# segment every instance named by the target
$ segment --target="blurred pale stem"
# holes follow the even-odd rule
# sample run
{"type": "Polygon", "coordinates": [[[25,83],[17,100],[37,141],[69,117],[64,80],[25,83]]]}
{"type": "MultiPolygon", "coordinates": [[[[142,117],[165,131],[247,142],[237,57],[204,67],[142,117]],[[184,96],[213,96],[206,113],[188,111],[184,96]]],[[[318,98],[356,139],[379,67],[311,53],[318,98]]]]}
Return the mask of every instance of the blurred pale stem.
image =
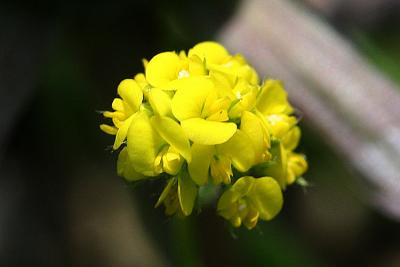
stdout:
{"type": "Polygon", "coordinates": [[[310,13],[291,1],[279,0],[250,0],[243,2],[241,7],[219,36],[220,41],[233,52],[240,52],[256,67],[261,75],[266,75],[283,80],[289,93],[292,102],[304,112],[305,121],[321,133],[329,144],[368,179],[376,187],[373,204],[380,206],[388,214],[400,220],[400,89],[364,60],[346,40],[326,24],[310,13]]]}

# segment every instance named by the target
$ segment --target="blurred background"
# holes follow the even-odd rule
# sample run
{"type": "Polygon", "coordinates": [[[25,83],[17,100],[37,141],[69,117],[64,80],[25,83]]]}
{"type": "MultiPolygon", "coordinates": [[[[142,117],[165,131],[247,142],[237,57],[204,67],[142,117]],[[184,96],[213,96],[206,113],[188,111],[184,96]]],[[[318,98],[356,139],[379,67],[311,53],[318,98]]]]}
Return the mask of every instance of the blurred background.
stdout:
{"type": "Polygon", "coordinates": [[[46,2],[23,4],[8,0],[0,2],[0,266],[400,266],[400,191],[396,191],[400,183],[400,137],[399,102],[400,68],[400,2],[395,0],[369,0],[227,1],[145,1],[137,0],[102,3],[46,2]],[[233,229],[215,213],[215,207],[208,207],[184,220],[164,216],[162,208],[153,209],[162,185],[155,182],[143,183],[132,188],[116,175],[116,156],[109,148],[114,139],[100,131],[98,125],[104,120],[96,111],[110,109],[119,81],[142,71],[141,58],[150,58],[161,51],[186,49],[203,40],[221,40],[233,53],[241,52],[258,68],[260,76],[282,78],[286,84],[292,101],[304,115],[301,124],[303,135],[299,150],[307,155],[310,167],[305,177],[312,186],[305,189],[295,185],[286,189],[284,209],[274,221],[261,223],[252,231],[233,229]]]}

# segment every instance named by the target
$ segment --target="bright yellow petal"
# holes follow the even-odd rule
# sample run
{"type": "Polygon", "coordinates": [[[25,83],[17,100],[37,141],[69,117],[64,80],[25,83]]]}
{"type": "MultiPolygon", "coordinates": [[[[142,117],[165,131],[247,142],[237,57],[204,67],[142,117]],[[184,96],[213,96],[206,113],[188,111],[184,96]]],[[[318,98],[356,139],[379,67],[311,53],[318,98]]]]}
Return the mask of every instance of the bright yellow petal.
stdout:
{"type": "Polygon", "coordinates": [[[118,87],[118,94],[120,95],[124,102],[126,102],[132,111],[132,112],[136,112],[139,108],[143,100],[143,93],[140,87],[136,81],[132,79],[126,79],[122,81],[121,82],[118,87]]]}
{"type": "Polygon", "coordinates": [[[246,65],[240,66],[238,69],[238,76],[246,80],[252,84],[258,84],[259,80],[258,74],[257,73],[252,67],[247,64],[246,65]]]}
{"type": "Polygon", "coordinates": [[[139,87],[143,90],[141,91],[145,91],[144,88],[148,86],[150,86],[147,81],[145,76],[144,73],[139,73],[134,76],[134,80],[138,83],[139,87]]]}
{"type": "MultiPolygon", "coordinates": [[[[127,117],[125,113],[118,111],[113,112],[107,111],[106,111],[102,113],[104,117],[109,118],[115,119],[113,118],[115,118],[121,121],[125,120],[127,117]]],[[[119,127],[116,123],[115,126],[119,128],[119,127]]]]}
{"type": "Polygon", "coordinates": [[[299,127],[297,126],[296,126],[290,130],[282,139],[282,143],[286,149],[290,151],[294,150],[297,146],[299,142],[301,135],[301,131],[299,127]]]}
{"type": "Polygon", "coordinates": [[[160,89],[156,88],[152,88],[149,93],[149,101],[152,108],[155,114],[162,116],[170,116],[172,115],[171,110],[171,98],[167,93],[160,89]]]}
{"type": "Polygon", "coordinates": [[[235,123],[210,121],[198,118],[191,118],[193,119],[188,119],[181,122],[182,128],[186,133],[190,140],[191,140],[195,143],[206,145],[212,145],[224,143],[228,140],[235,134],[237,127],[235,123]]]}
{"type": "Polygon", "coordinates": [[[270,220],[278,214],[282,207],[283,203],[283,198],[280,186],[275,180],[269,177],[263,177],[261,178],[256,178],[253,186],[251,191],[248,196],[252,204],[259,213],[260,218],[264,220],[270,220]]]}
{"type": "Polygon", "coordinates": [[[204,104],[208,96],[212,92],[214,84],[208,79],[204,77],[190,77],[183,79],[179,80],[179,87],[172,100],[172,110],[173,114],[177,119],[181,121],[190,118],[200,117],[201,116],[204,104]]]}
{"type": "Polygon", "coordinates": [[[286,136],[291,129],[296,125],[297,121],[297,120],[294,116],[290,116],[283,114],[273,114],[271,115],[266,116],[267,120],[271,130],[271,134],[275,137],[279,139],[280,139],[286,136]]]}
{"type": "Polygon", "coordinates": [[[179,124],[174,120],[168,117],[165,117],[156,115],[151,118],[151,122],[153,127],[162,138],[173,147],[189,162],[191,161],[191,157],[190,146],[188,138],[185,132],[179,124]]]}
{"type": "Polygon", "coordinates": [[[232,118],[237,118],[241,116],[243,111],[252,111],[256,103],[256,100],[258,92],[258,88],[254,86],[251,86],[247,85],[247,91],[243,91],[239,90],[244,87],[241,87],[237,88],[240,84],[238,83],[235,87],[234,92],[237,99],[237,103],[236,103],[230,108],[229,112],[229,116],[232,118]]]}
{"type": "Polygon", "coordinates": [[[206,75],[206,70],[205,65],[201,58],[196,55],[192,55],[189,60],[189,64],[188,66],[190,75],[206,75]]]}
{"type": "Polygon", "coordinates": [[[233,187],[232,185],[232,190],[236,192],[238,195],[238,199],[243,197],[247,195],[251,190],[254,184],[255,179],[253,177],[249,176],[245,176],[240,178],[234,183],[233,187]]]}
{"type": "Polygon", "coordinates": [[[287,94],[283,87],[281,82],[276,80],[267,80],[262,87],[258,97],[256,106],[259,111],[264,115],[271,114],[278,114],[283,113],[287,114],[293,111],[293,109],[289,103],[287,99],[287,94]]]}
{"type": "Polygon", "coordinates": [[[262,161],[264,157],[263,156],[266,151],[269,147],[269,135],[265,136],[265,132],[258,116],[250,112],[244,111],[242,115],[240,129],[249,136],[255,151],[256,157],[256,163],[262,161]],[[264,142],[268,139],[268,143],[264,142]]]}
{"type": "Polygon", "coordinates": [[[213,90],[208,96],[205,103],[203,108],[202,115],[203,118],[207,118],[207,120],[220,121],[225,121],[229,120],[228,113],[227,115],[227,110],[229,107],[231,103],[231,101],[228,97],[224,97],[218,98],[217,93],[213,90]]]}
{"type": "Polygon", "coordinates": [[[179,56],[173,52],[164,52],[155,56],[151,59],[147,65],[145,72],[147,81],[154,87],[162,87],[166,85],[171,81],[177,79],[177,74],[181,65],[179,56]]]}
{"type": "Polygon", "coordinates": [[[189,58],[193,55],[197,55],[198,56],[203,60],[205,59],[206,63],[209,64],[219,64],[224,63],[229,55],[228,51],[221,45],[215,42],[208,41],[197,44],[193,48],[189,50],[189,58]]]}
{"type": "Polygon", "coordinates": [[[120,153],[118,157],[117,166],[117,174],[122,177],[123,177],[128,181],[135,181],[147,178],[143,175],[144,174],[139,173],[133,168],[133,164],[130,160],[128,155],[127,148],[123,148],[120,153]]]}
{"type": "Polygon", "coordinates": [[[248,135],[241,130],[237,130],[236,132],[227,142],[222,144],[217,147],[218,153],[220,153],[228,156],[232,159],[232,163],[235,168],[241,172],[244,172],[248,170],[254,165],[255,161],[255,156],[256,156],[254,148],[251,144],[251,140],[248,135]]]}
{"type": "Polygon", "coordinates": [[[191,177],[194,182],[199,185],[203,185],[208,182],[210,162],[211,162],[211,158],[215,152],[214,146],[210,146],[202,145],[194,143],[191,148],[192,160],[188,165],[188,170],[191,177]]]}
{"type": "Polygon", "coordinates": [[[231,182],[231,178],[233,175],[231,165],[231,161],[230,157],[223,155],[214,155],[211,161],[210,168],[210,173],[214,184],[217,185],[221,183],[230,184],[231,182]]]}
{"type": "Polygon", "coordinates": [[[122,99],[119,98],[115,98],[112,103],[112,108],[117,111],[124,112],[124,105],[122,99]]]}
{"type": "Polygon", "coordinates": [[[233,88],[235,83],[235,79],[230,75],[228,75],[220,71],[216,70],[210,70],[209,73],[210,78],[213,82],[218,90],[217,90],[220,96],[224,96],[235,97],[232,91],[233,88]]]}
{"type": "Polygon", "coordinates": [[[187,172],[181,172],[179,176],[178,177],[178,195],[179,201],[183,214],[186,216],[190,215],[193,209],[197,195],[197,187],[196,185],[191,179],[187,172]]]}
{"type": "Polygon", "coordinates": [[[288,184],[292,184],[296,179],[306,172],[308,165],[304,155],[303,155],[296,153],[290,152],[287,159],[288,165],[287,182],[288,184]]]}
{"type": "Polygon", "coordinates": [[[181,169],[182,165],[184,161],[182,157],[176,150],[176,149],[171,146],[170,145],[167,151],[162,157],[162,167],[165,172],[171,175],[176,175],[181,169]]]}
{"type": "Polygon", "coordinates": [[[150,119],[145,111],[140,111],[133,121],[129,129],[127,139],[127,145],[129,157],[133,163],[136,170],[148,176],[154,176],[158,175],[154,168],[154,163],[157,156],[162,147],[165,143],[163,140],[153,128],[150,122],[150,119]]]}
{"type": "Polygon", "coordinates": [[[133,116],[132,114],[129,118],[122,122],[120,126],[116,135],[115,141],[113,147],[114,150],[118,149],[122,144],[126,138],[133,119],[136,117],[135,114],[133,116]]]}
{"type": "Polygon", "coordinates": [[[101,130],[106,133],[112,135],[116,135],[118,131],[118,127],[117,129],[116,127],[105,124],[101,124],[100,127],[101,130]]]}

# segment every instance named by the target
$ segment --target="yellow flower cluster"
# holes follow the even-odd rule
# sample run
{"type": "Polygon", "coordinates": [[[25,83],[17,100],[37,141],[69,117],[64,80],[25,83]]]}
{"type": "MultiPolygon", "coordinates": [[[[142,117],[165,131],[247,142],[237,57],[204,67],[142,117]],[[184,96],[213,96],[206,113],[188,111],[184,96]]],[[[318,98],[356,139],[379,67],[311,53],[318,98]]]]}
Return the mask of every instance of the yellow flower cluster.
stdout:
{"type": "Polygon", "coordinates": [[[220,188],[222,192],[217,205],[218,213],[237,227],[243,224],[251,230],[259,220],[270,220],[280,211],[283,202],[282,191],[288,185],[296,181],[307,169],[307,163],[303,155],[294,152],[301,136],[292,107],[287,100],[287,95],[279,80],[266,80],[260,85],[258,75],[241,55],[232,55],[220,44],[213,42],[203,42],[196,45],[186,53],[164,52],[156,55],[149,61],[144,60],[145,72],[138,74],[132,79],[123,80],[118,87],[118,97],[112,103],[113,112],[103,112],[104,117],[112,119],[112,125],[101,124],[100,128],[105,132],[116,136],[112,149],[120,151],[117,166],[117,173],[130,182],[155,177],[165,180],[166,186],[159,198],[156,206],[165,205],[167,214],[171,215],[177,213],[186,216],[191,214],[201,187],[210,185],[220,188]]]}

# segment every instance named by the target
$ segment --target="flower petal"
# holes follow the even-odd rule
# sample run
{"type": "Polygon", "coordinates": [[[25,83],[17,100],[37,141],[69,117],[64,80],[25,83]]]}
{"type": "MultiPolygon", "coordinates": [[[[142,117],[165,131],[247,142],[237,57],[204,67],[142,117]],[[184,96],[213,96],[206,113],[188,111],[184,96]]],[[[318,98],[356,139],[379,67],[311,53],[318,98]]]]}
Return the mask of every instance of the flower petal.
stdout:
{"type": "Polygon", "coordinates": [[[191,118],[193,119],[188,119],[181,122],[182,128],[186,133],[190,140],[191,140],[195,143],[206,145],[210,145],[219,144],[223,143],[230,139],[235,133],[237,127],[235,123],[210,121],[198,118],[191,118]]]}
{"type": "Polygon", "coordinates": [[[203,185],[208,182],[210,162],[211,162],[211,158],[215,152],[214,146],[210,146],[193,143],[191,148],[192,160],[188,165],[188,170],[191,177],[194,182],[199,185],[203,185]]]}
{"type": "Polygon", "coordinates": [[[263,155],[266,151],[269,146],[269,135],[266,134],[258,116],[245,110],[242,114],[240,129],[249,136],[255,151],[256,157],[256,162],[259,162],[263,160],[263,155]],[[265,142],[267,139],[268,143],[265,142]]]}
{"type": "Polygon", "coordinates": [[[180,121],[191,118],[199,117],[201,116],[204,104],[208,96],[212,91],[214,87],[213,83],[209,79],[202,77],[191,77],[179,80],[178,79],[177,91],[174,96],[172,100],[172,111],[174,116],[180,121]]]}
{"type": "Polygon", "coordinates": [[[236,192],[232,190],[228,189],[222,194],[218,201],[217,207],[217,211],[219,215],[220,215],[226,219],[229,220],[234,217],[237,211],[236,208],[236,203],[235,203],[240,197],[240,195],[236,192]]]}
{"type": "Polygon", "coordinates": [[[149,101],[152,108],[155,114],[157,114],[161,116],[170,116],[172,115],[171,110],[171,98],[167,93],[160,89],[156,88],[152,88],[149,93],[149,101]]]}
{"type": "Polygon", "coordinates": [[[191,161],[190,143],[187,136],[185,132],[179,124],[174,120],[168,117],[155,115],[151,119],[152,125],[159,135],[168,143],[173,147],[189,162],[191,161]]]}
{"type": "Polygon", "coordinates": [[[246,176],[239,178],[234,184],[231,189],[237,193],[238,195],[238,199],[243,197],[248,194],[251,190],[253,186],[255,180],[253,177],[249,176],[246,176]]]}
{"type": "Polygon", "coordinates": [[[165,172],[171,175],[176,175],[181,169],[182,165],[184,161],[181,155],[177,152],[175,148],[171,146],[169,146],[167,151],[162,157],[162,167],[164,171],[165,172]]]}
{"type": "Polygon", "coordinates": [[[277,138],[280,139],[287,135],[290,130],[296,125],[297,121],[295,117],[294,116],[290,116],[283,114],[274,114],[270,115],[267,115],[266,118],[272,135],[277,138]]]}
{"type": "Polygon", "coordinates": [[[130,160],[128,154],[127,148],[123,148],[120,153],[118,157],[117,166],[117,174],[122,177],[123,177],[128,181],[135,181],[146,178],[143,174],[139,173],[133,168],[133,164],[130,160]]]}
{"type": "Polygon", "coordinates": [[[208,63],[215,64],[219,64],[224,63],[224,62],[229,56],[229,54],[227,50],[221,45],[215,42],[207,41],[206,42],[202,42],[194,46],[193,48],[189,50],[189,52],[188,56],[191,57],[192,55],[196,55],[199,56],[203,61],[205,58],[207,65],[208,63]]]}
{"type": "Polygon", "coordinates": [[[224,154],[228,156],[232,159],[232,163],[235,168],[241,172],[244,172],[248,170],[254,165],[255,159],[255,152],[254,148],[251,144],[251,140],[248,135],[241,130],[237,130],[235,134],[225,143],[218,146],[217,149],[219,153],[224,154]]]}
{"type": "Polygon", "coordinates": [[[301,135],[301,131],[299,127],[298,126],[294,126],[282,139],[282,143],[285,148],[290,151],[294,150],[297,146],[300,140],[301,135]]]}
{"type": "Polygon", "coordinates": [[[140,172],[148,176],[155,176],[158,174],[155,170],[154,165],[155,160],[160,150],[165,143],[156,131],[153,129],[146,111],[140,111],[133,121],[129,129],[128,134],[128,140],[127,145],[129,157],[133,163],[136,171],[140,172]]]}
{"type": "Polygon", "coordinates": [[[181,65],[179,56],[173,52],[165,52],[158,54],[151,59],[148,63],[145,70],[146,76],[147,81],[154,87],[161,87],[167,85],[171,81],[177,79],[177,74],[181,65]]]}
{"type": "Polygon", "coordinates": [[[283,203],[283,199],[282,192],[279,185],[275,180],[270,177],[264,177],[260,178],[256,178],[253,186],[251,190],[248,195],[252,204],[259,213],[260,218],[264,220],[270,220],[278,214],[282,207],[283,203]]]}
{"type": "Polygon", "coordinates": [[[286,177],[287,173],[287,153],[283,146],[281,142],[275,140],[271,143],[271,147],[270,151],[272,155],[272,161],[263,168],[261,174],[264,176],[269,176],[273,178],[278,182],[282,189],[285,189],[287,181],[286,177]]]}
{"type": "Polygon", "coordinates": [[[122,124],[120,125],[116,135],[113,147],[114,150],[118,149],[124,141],[127,136],[128,132],[134,117],[136,117],[135,114],[133,114],[127,119],[120,123],[122,124]]]}
{"type": "Polygon", "coordinates": [[[141,89],[136,81],[132,79],[126,79],[122,81],[121,82],[118,87],[118,93],[121,97],[128,105],[132,112],[136,112],[139,108],[143,100],[143,93],[141,89]]]}
{"type": "Polygon", "coordinates": [[[119,98],[115,98],[112,103],[112,108],[116,111],[124,112],[124,107],[123,100],[119,98]]]}
{"type": "Polygon", "coordinates": [[[276,114],[283,113],[288,114],[292,112],[293,110],[287,99],[287,94],[283,87],[281,82],[276,80],[267,80],[262,87],[259,95],[257,101],[256,107],[261,113],[265,115],[270,114],[276,114]]]}
{"type": "Polygon", "coordinates": [[[183,214],[186,216],[190,215],[193,209],[195,201],[197,194],[197,187],[196,185],[191,179],[187,172],[182,171],[178,177],[178,195],[179,201],[183,214]]]}
{"type": "Polygon", "coordinates": [[[304,156],[304,155],[296,153],[290,152],[288,155],[287,160],[288,164],[287,183],[291,184],[307,170],[308,166],[307,162],[304,156]]]}
{"type": "Polygon", "coordinates": [[[105,124],[101,124],[100,127],[101,130],[106,133],[112,135],[116,135],[118,131],[118,127],[117,129],[116,127],[105,124]]]}

